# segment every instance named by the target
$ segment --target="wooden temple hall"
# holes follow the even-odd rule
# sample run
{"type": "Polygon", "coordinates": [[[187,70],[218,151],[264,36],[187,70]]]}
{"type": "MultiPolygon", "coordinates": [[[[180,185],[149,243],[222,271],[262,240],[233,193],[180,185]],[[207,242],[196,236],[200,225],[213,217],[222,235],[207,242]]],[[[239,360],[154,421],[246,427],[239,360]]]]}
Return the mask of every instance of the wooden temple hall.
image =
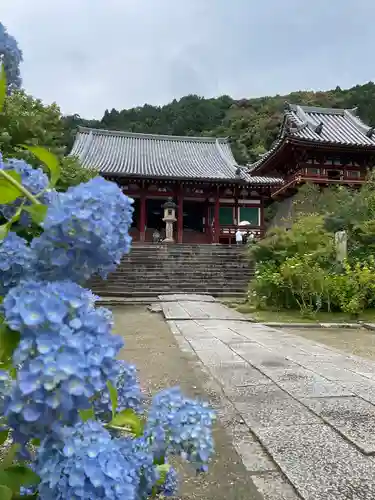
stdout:
{"type": "Polygon", "coordinates": [[[365,181],[367,170],[375,164],[375,129],[363,123],[358,117],[355,110],[310,107],[286,104],[282,124],[277,139],[269,151],[251,165],[241,166],[236,163],[227,138],[185,137],[133,133],[84,128],[78,130],[71,154],[78,157],[84,167],[96,169],[105,177],[118,183],[127,195],[133,198],[135,210],[132,234],[135,241],[151,241],[155,230],[162,232],[165,227],[163,205],[169,198],[176,204],[176,221],[174,225],[174,240],[179,243],[233,243],[238,226],[244,232],[260,238],[264,231],[264,208],[274,200],[281,201],[292,197],[303,182],[315,182],[323,187],[335,183],[356,187],[365,181]]]}
{"type": "Polygon", "coordinates": [[[78,156],[84,166],[95,168],[108,179],[115,180],[134,201],[135,214],[132,235],[135,241],[151,241],[155,229],[161,232],[165,226],[163,220],[164,212],[162,206],[171,197],[176,205],[175,241],[179,243],[228,243],[234,239],[237,226],[242,222],[247,223],[245,229],[252,232],[255,237],[261,236],[263,227],[264,213],[264,201],[270,198],[272,188],[281,184],[283,179],[249,174],[247,168],[239,166],[234,159],[227,139],[220,139],[201,137],[184,137],[142,134],[80,128],[77,135],[71,154],[78,156]]]}

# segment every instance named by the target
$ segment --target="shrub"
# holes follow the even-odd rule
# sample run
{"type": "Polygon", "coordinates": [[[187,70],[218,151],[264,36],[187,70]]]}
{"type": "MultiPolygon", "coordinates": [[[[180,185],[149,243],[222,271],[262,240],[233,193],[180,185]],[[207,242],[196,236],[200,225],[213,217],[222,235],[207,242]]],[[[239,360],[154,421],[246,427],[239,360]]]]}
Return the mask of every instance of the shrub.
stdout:
{"type": "Polygon", "coordinates": [[[307,217],[300,217],[293,225],[289,231],[282,228],[275,228],[269,231],[264,239],[255,245],[251,246],[249,250],[250,256],[258,264],[271,261],[280,266],[286,259],[298,255],[302,256],[307,253],[311,254],[313,258],[320,262],[331,261],[334,257],[334,236],[324,229],[324,218],[321,216],[312,215],[307,217]]]}
{"type": "Polygon", "coordinates": [[[346,262],[342,273],[331,276],[331,289],[332,299],[341,310],[354,316],[368,308],[374,307],[375,303],[375,261],[373,256],[364,261],[357,261],[353,263],[346,262]]]}

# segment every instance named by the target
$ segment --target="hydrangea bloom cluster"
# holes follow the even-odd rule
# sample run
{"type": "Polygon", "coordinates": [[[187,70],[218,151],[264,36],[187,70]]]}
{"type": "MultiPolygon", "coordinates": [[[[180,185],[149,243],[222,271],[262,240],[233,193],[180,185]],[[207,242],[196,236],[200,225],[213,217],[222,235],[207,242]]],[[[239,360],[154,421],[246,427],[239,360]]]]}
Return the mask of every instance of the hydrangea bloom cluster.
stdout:
{"type": "MultiPolygon", "coordinates": [[[[113,320],[109,310],[95,307],[96,296],[76,283],[84,281],[96,273],[106,276],[129,249],[130,241],[128,233],[132,215],[132,203],[117,186],[99,177],[62,193],[47,190],[46,178],[43,172],[33,169],[23,162],[12,160],[5,166],[20,172],[25,187],[48,205],[42,236],[34,237],[30,245],[14,233],[10,233],[0,244],[0,295],[5,295],[0,307],[0,312],[9,328],[21,336],[15,351],[9,351],[17,374],[12,380],[6,372],[0,371],[0,411],[6,418],[14,440],[25,446],[33,438],[42,439],[32,469],[41,477],[38,494],[39,500],[103,500],[143,500],[157,494],[172,496],[177,488],[177,473],[171,466],[166,473],[168,454],[177,454],[194,464],[197,470],[203,470],[213,449],[211,432],[213,413],[204,405],[183,397],[178,388],[165,391],[155,396],[144,427],[143,407],[143,401],[134,366],[115,359],[123,344],[120,338],[112,334],[113,320]],[[137,436],[111,429],[112,410],[117,411],[132,409],[119,417],[137,422],[137,436]],[[99,417],[102,421],[82,421],[81,409],[90,410],[86,415],[99,417]],[[108,380],[117,390],[117,398],[109,393],[108,380]],[[112,402],[117,399],[117,408],[112,408],[112,402]]],[[[22,488],[22,495],[34,493],[34,489],[22,488]]]]}
{"type": "Polygon", "coordinates": [[[12,89],[21,87],[21,80],[19,67],[22,60],[22,53],[18,46],[16,39],[8,33],[4,25],[0,21],[0,59],[3,63],[7,77],[8,87],[12,89]]]}
{"type": "Polygon", "coordinates": [[[103,277],[107,276],[109,272],[114,271],[122,256],[130,250],[131,239],[128,233],[132,220],[132,200],[124,195],[117,185],[106,181],[100,177],[96,177],[88,182],[68,189],[67,193],[58,193],[49,206],[44,223],[44,233],[39,237],[34,239],[31,246],[38,259],[37,272],[45,279],[51,280],[62,279],[68,276],[74,281],[82,283],[97,273],[103,277]]]}
{"type": "MultiPolygon", "coordinates": [[[[137,413],[142,413],[142,408],[143,398],[137,376],[137,371],[135,366],[122,360],[115,360],[118,375],[114,384],[117,391],[118,401],[118,411],[120,411],[128,408],[132,409],[137,413]]],[[[111,417],[112,405],[108,389],[101,392],[99,396],[92,402],[95,410],[95,414],[103,421],[109,421],[111,417]]]]}
{"type": "Polygon", "coordinates": [[[207,463],[213,452],[212,426],[215,416],[206,404],[184,397],[179,388],[176,387],[162,391],[154,397],[153,402],[148,415],[147,430],[153,441],[155,455],[177,454],[196,466],[197,471],[205,471],[207,463]]]}
{"type": "MultiPolygon", "coordinates": [[[[22,184],[31,194],[36,196],[39,195],[39,201],[42,203],[49,203],[52,198],[52,191],[48,189],[49,182],[48,177],[41,168],[34,168],[23,160],[14,159],[10,159],[3,164],[0,157],[0,168],[7,170],[12,170],[20,174],[21,178],[22,184]]],[[[23,197],[16,200],[12,205],[0,205],[0,211],[5,218],[9,220],[13,217],[18,207],[23,203],[27,205],[31,205],[31,202],[23,197]]],[[[26,212],[22,212],[20,220],[19,219],[20,224],[26,227],[31,223],[31,216],[26,212]]]]}
{"type": "Polygon", "coordinates": [[[34,254],[28,246],[26,241],[13,232],[9,232],[7,236],[2,240],[0,240],[0,296],[4,296],[11,288],[17,286],[21,280],[30,272],[33,267],[35,260],[34,254]]]}
{"type": "Polygon", "coordinates": [[[108,431],[98,422],[90,421],[84,423],[80,422],[72,428],[65,428],[64,443],[55,442],[48,439],[42,443],[39,453],[36,470],[40,477],[39,495],[42,500],[64,500],[71,499],[104,500],[138,500],[138,490],[141,472],[131,454],[127,455],[123,453],[120,440],[113,439],[108,431]]]}
{"type": "Polygon", "coordinates": [[[15,430],[15,438],[21,443],[25,443],[28,438],[42,438],[45,434],[46,427],[58,432],[63,424],[75,422],[78,416],[78,409],[89,407],[89,401],[96,393],[105,389],[107,380],[116,380],[118,367],[113,361],[123,344],[122,340],[111,333],[112,322],[108,320],[108,311],[93,308],[92,293],[71,282],[47,282],[27,281],[12,289],[4,299],[3,308],[6,321],[10,328],[20,332],[21,340],[13,355],[14,365],[20,365],[5,412],[9,422],[15,430]]]}

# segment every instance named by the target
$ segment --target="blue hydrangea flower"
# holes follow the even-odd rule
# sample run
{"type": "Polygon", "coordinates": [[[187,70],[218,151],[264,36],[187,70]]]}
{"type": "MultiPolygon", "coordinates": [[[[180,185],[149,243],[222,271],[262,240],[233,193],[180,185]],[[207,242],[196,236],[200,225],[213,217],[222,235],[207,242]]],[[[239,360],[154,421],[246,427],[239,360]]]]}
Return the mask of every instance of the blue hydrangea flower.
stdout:
{"type": "MultiPolygon", "coordinates": [[[[137,377],[137,371],[136,367],[122,360],[115,360],[118,374],[114,386],[116,387],[118,396],[118,411],[130,408],[131,409],[138,413],[142,413],[142,405],[143,399],[139,383],[137,377]]],[[[105,389],[93,402],[95,413],[102,421],[109,421],[111,418],[112,406],[108,389],[105,389]]]]}
{"type": "Polygon", "coordinates": [[[139,438],[123,437],[116,439],[124,456],[128,457],[128,459],[132,461],[134,468],[138,472],[139,481],[136,498],[142,500],[149,497],[151,494],[153,489],[160,477],[159,472],[154,462],[154,457],[151,448],[149,439],[144,436],[139,438]]]}
{"type": "Polygon", "coordinates": [[[178,454],[186,460],[194,464],[198,471],[204,469],[214,450],[214,446],[212,434],[212,427],[215,417],[214,412],[210,410],[207,404],[184,397],[179,388],[172,388],[161,391],[154,398],[148,416],[146,432],[151,436],[155,456],[165,456],[169,454],[178,454]]]}
{"type": "Polygon", "coordinates": [[[137,493],[139,486],[140,478],[136,463],[122,451],[121,440],[113,439],[107,430],[98,422],[89,421],[85,423],[79,422],[75,427],[64,429],[64,443],[57,442],[47,439],[42,443],[38,453],[36,472],[40,476],[39,495],[41,500],[66,500],[71,499],[104,500],[139,500],[137,493]]]}
{"type": "MultiPolygon", "coordinates": [[[[40,195],[39,200],[42,203],[46,204],[50,203],[53,196],[51,190],[48,190],[49,181],[48,177],[41,168],[34,168],[23,160],[13,159],[9,159],[8,161],[3,163],[0,160],[0,168],[4,170],[13,170],[20,174],[22,184],[32,195],[40,195]]],[[[11,204],[4,205],[0,205],[0,211],[5,218],[9,220],[13,217],[18,207],[23,203],[30,206],[31,202],[23,197],[21,197],[11,204]]],[[[26,212],[22,212],[19,223],[25,227],[31,224],[31,216],[26,212]]]]}
{"type": "Polygon", "coordinates": [[[172,467],[171,466],[166,475],[165,482],[160,486],[159,493],[166,497],[170,497],[175,495],[178,489],[178,475],[176,470],[172,467]]]}
{"type": "Polygon", "coordinates": [[[19,66],[23,59],[22,56],[22,52],[19,48],[16,39],[8,33],[4,25],[0,21],[0,59],[3,63],[7,79],[8,90],[17,89],[21,87],[21,83],[20,70],[19,66]]]}
{"type": "Polygon", "coordinates": [[[114,271],[122,256],[129,251],[131,240],[128,233],[132,220],[133,206],[133,200],[125,196],[115,183],[109,182],[99,176],[84,184],[70,188],[64,193],[59,193],[50,204],[43,226],[45,231],[41,236],[33,240],[32,247],[36,254],[38,263],[36,270],[43,279],[53,280],[70,278],[74,281],[83,282],[96,273],[105,278],[108,273],[114,271]]]}
{"type": "Polygon", "coordinates": [[[14,438],[23,445],[28,438],[43,438],[47,429],[58,434],[63,424],[73,423],[77,420],[79,408],[88,408],[90,398],[106,388],[107,380],[115,381],[118,374],[118,366],[113,360],[123,345],[122,339],[112,334],[112,322],[109,312],[102,308],[95,309],[91,292],[70,281],[49,283],[28,281],[10,290],[3,302],[3,308],[6,321],[10,328],[20,332],[21,339],[13,355],[13,363],[19,367],[10,398],[6,402],[5,412],[10,426],[14,429],[14,438]]]}
{"type": "Polygon", "coordinates": [[[0,240],[0,296],[4,296],[11,288],[19,284],[19,283],[31,270],[34,264],[34,254],[29,247],[26,240],[20,237],[16,233],[11,232],[2,240],[0,240]]]}

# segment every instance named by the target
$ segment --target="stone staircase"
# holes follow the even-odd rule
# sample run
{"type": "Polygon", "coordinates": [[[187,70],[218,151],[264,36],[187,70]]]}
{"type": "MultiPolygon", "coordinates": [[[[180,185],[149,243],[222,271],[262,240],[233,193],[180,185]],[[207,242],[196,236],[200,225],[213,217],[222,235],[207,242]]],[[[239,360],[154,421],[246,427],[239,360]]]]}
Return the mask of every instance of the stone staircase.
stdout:
{"type": "Polygon", "coordinates": [[[177,293],[187,293],[208,294],[217,297],[233,297],[240,298],[245,296],[249,282],[253,275],[254,271],[248,260],[245,247],[217,245],[195,245],[191,244],[171,245],[134,244],[130,254],[124,258],[115,272],[108,276],[107,281],[95,277],[89,284],[93,291],[102,297],[136,298],[141,297],[155,297],[162,294],[177,293]]]}

